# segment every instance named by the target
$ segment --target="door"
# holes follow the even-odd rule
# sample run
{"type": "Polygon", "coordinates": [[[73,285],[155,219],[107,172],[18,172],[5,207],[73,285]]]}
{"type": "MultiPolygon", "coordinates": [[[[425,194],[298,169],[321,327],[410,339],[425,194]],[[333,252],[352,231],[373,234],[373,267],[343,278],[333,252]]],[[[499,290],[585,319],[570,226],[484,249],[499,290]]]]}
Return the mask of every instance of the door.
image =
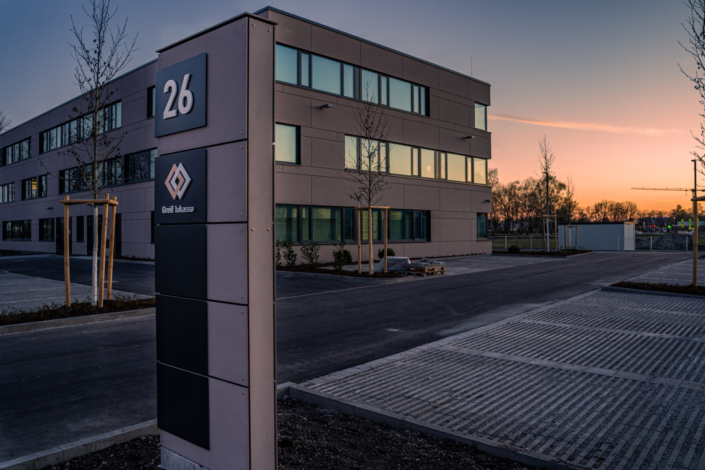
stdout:
{"type": "MultiPolygon", "coordinates": [[[[55,230],[56,250],[56,254],[63,255],[64,253],[64,227],[63,222],[64,220],[62,216],[61,218],[55,218],[55,230]]],[[[72,244],[71,227],[72,217],[69,217],[69,255],[73,254],[72,253],[72,244]]]]}
{"type": "Polygon", "coordinates": [[[93,255],[94,235],[94,224],[93,215],[86,216],[87,224],[87,255],[93,255]]]}

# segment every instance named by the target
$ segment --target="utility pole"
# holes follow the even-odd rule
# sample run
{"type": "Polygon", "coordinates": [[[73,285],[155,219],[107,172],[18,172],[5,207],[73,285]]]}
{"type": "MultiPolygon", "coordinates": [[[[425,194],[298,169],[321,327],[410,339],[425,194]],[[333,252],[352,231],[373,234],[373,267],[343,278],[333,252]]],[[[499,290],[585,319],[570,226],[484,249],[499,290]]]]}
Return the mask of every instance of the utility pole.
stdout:
{"type": "MultiPolygon", "coordinates": [[[[547,168],[546,173],[546,187],[547,191],[546,198],[546,216],[550,215],[550,209],[549,186],[549,173],[547,168]]],[[[551,251],[548,249],[550,242],[550,223],[548,218],[545,218],[545,223],[546,227],[545,231],[546,235],[546,252],[551,251]]]]}
{"type": "Polygon", "coordinates": [[[694,166],[694,176],[693,199],[693,218],[695,225],[693,233],[693,286],[697,289],[698,261],[698,239],[699,223],[697,205],[697,160],[693,160],[694,166]]]}

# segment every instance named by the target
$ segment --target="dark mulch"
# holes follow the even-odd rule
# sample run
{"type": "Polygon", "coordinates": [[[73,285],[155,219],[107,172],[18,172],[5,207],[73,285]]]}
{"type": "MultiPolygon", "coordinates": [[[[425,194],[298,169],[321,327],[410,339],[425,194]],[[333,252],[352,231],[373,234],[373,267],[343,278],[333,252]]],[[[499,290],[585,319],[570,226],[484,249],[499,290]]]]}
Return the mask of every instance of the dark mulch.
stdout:
{"type": "Polygon", "coordinates": [[[493,250],[492,254],[510,254],[514,255],[537,256],[558,256],[562,257],[588,253],[592,252],[592,250],[563,250],[558,252],[552,251],[548,252],[542,251],[526,251],[510,252],[506,250],[493,250]]]}
{"type": "Polygon", "coordinates": [[[382,278],[398,278],[404,276],[396,272],[390,272],[386,273],[380,272],[376,272],[372,275],[368,275],[368,270],[369,264],[363,262],[362,270],[362,274],[358,274],[357,270],[353,271],[336,271],[332,269],[322,269],[320,268],[313,270],[304,265],[300,265],[292,267],[281,266],[276,269],[280,271],[299,272],[345,276],[377,279],[382,278]]]}
{"type": "Polygon", "coordinates": [[[612,285],[612,287],[617,287],[642,290],[684,294],[705,296],[705,287],[696,287],[692,285],[679,285],[657,284],[646,283],[628,282],[620,282],[612,285]]]}
{"type": "Polygon", "coordinates": [[[141,299],[124,296],[117,296],[112,300],[105,300],[102,309],[92,305],[90,302],[72,302],[72,306],[54,304],[46,305],[39,309],[35,310],[27,310],[7,309],[0,311],[0,326],[41,321],[85,316],[105,313],[109,313],[133,310],[155,307],[155,298],[141,299]]]}
{"type": "MultiPolygon", "coordinates": [[[[412,431],[396,429],[362,419],[351,417],[294,399],[286,399],[278,402],[279,435],[278,440],[279,470],[438,470],[527,470],[526,466],[512,461],[487,455],[468,445],[436,438],[412,431]]],[[[146,436],[108,448],[102,451],[74,459],[66,463],[47,467],[43,470],[138,470],[156,470],[160,462],[158,437],[146,436]]]]}

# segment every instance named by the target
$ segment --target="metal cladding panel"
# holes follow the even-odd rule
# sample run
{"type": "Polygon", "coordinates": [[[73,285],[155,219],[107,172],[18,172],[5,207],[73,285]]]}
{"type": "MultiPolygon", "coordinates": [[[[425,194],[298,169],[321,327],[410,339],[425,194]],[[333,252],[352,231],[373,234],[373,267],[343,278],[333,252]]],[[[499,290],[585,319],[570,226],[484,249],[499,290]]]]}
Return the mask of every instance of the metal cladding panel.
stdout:
{"type": "Polygon", "coordinates": [[[157,293],[205,300],[207,291],[206,240],[206,227],[202,225],[183,226],[179,225],[160,225],[155,228],[155,289],[157,293]]]}
{"type": "MultiPolygon", "coordinates": [[[[247,135],[246,101],[247,91],[246,73],[247,47],[247,18],[245,17],[171,48],[160,53],[158,62],[159,70],[163,70],[173,65],[203,53],[207,53],[207,105],[206,116],[207,126],[161,137],[158,143],[158,150],[161,155],[197,148],[206,147],[246,139],[247,135]]],[[[157,109],[157,114],[162,113],[164,109],[157,109]]]]}
{"type": "Polygon", "coordinates": [[[157,335],[157,360],[161,363],[207,376],[209,370],[209,325],[208,302],[201,300],[197,300],[161,295],[156,295],[157,335]]]}
{"type": "Polygon", "coordinates": [[[156,99],[155,136],[159,137],[201,127],[206,126],[207,102],[205,98],[207,89],[207,55],[204,53],[157,71],[155,91],[156,99]]]}
{"type": "Polygon", "coordinates": [[[205,223],[207,219],[207,150],[204,148],[164,155],[155,160],[155,224],[165,224],[205,223]]]}
{"type": "Polygon", "coordinates": [[[157,411],[158,427],[204,449],[210,449],[209,378],[157,363],[157,411]]]}
{"type": "Polygon", "coordinates": [[[208,300],[241,304],[248,304],[248,277],[247,272],[248,248],[246,231],[247,224],[210,224],[206,226],[207,232],[207,250],[206,254],[208,278],[207,295],[208,300]]]}
{"type": "Polygon", "coordinates": [[[207,196],[209,201],[215,202],[208,205],[208,222],[246,222],[247,215],[247,141],[234,143],[208,148],[208,160],[207,167],[208,173],[207,196]]]}
{"type": "Polygon", "coordinates": [[[217,378],[243,386],[249,385],[247,324],[248,326],[248,308],[244,306],[217,302],[208,302],[208,354],[209,358],[208,369],[208,375],[217,378]]]}

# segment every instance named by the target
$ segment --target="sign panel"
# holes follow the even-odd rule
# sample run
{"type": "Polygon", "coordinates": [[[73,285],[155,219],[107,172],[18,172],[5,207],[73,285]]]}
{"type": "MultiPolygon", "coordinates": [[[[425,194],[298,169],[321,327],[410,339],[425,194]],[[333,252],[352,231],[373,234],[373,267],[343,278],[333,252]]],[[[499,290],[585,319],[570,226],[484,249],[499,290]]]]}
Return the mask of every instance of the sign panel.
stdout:
{"type": "Polygon", "coordinates": [[[156,94],[155,136],[159,137],[201,127],[206,126],[207,88],[207,55],[204,53],[161,70],[157,71],[155,88],[156,94]]]}
{"type": "Polygon", "coordinates": [[[207,149],[197,149],[158,157],[155,161],[155,224],[162,224],[205,223],[207,218],[207,149]]]}

